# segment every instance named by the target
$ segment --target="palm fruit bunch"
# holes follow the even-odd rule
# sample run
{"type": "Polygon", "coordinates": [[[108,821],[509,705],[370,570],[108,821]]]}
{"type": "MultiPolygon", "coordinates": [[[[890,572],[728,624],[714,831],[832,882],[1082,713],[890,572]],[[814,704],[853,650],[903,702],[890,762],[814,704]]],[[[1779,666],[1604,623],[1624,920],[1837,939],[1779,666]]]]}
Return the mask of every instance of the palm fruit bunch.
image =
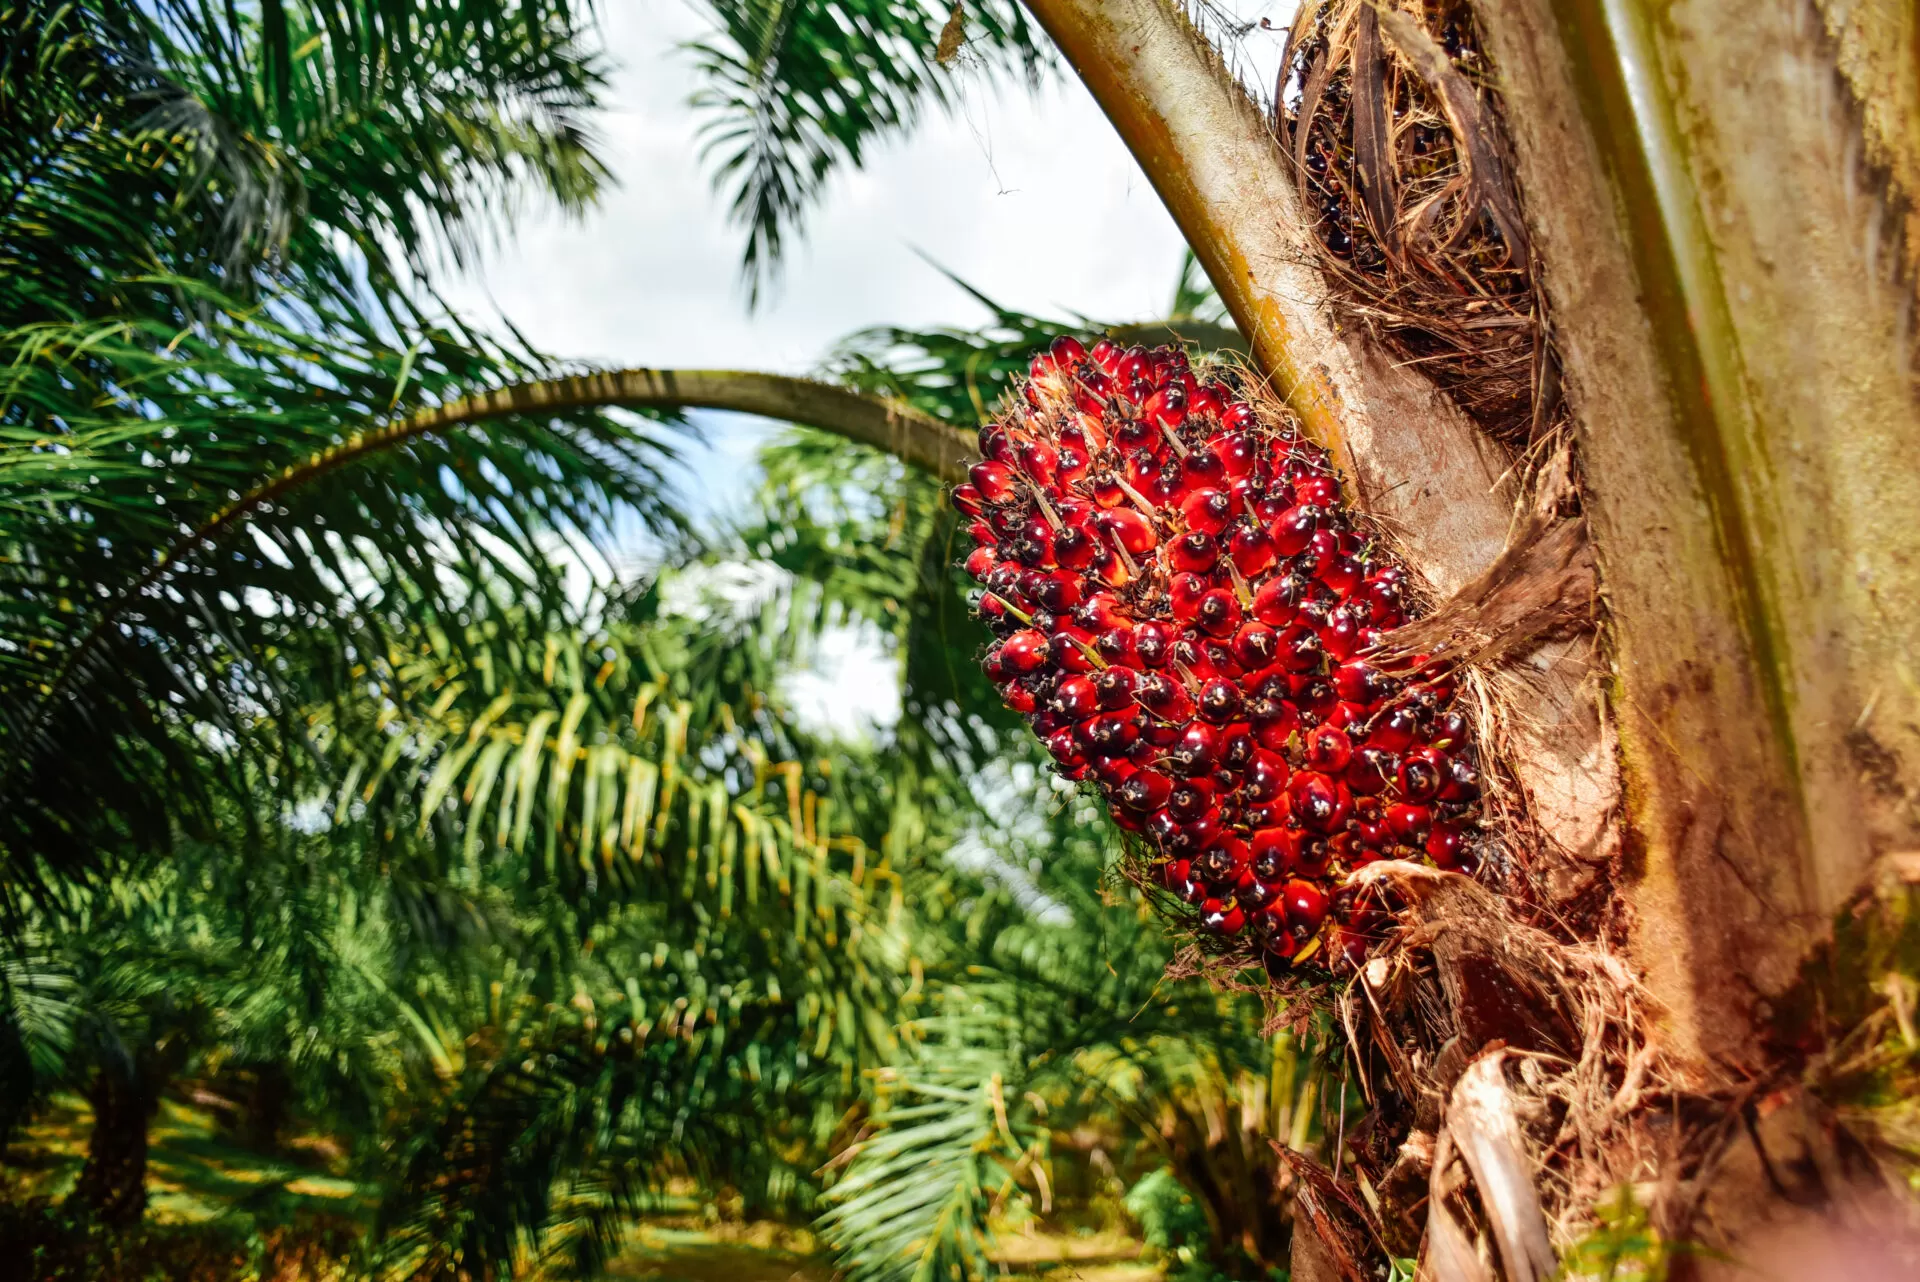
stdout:
{"type": "Polygon", "coordinates": [[[1326,451],[1257,411],[1229,382],[1194,371],[1181,350],[1129,348],[1062,337],[1037,356],[1004,413],[980,431],[982,459],[953,493],[954,506],[971,521],[966,571],[982,584],[977,610],[996,638],[982,661],[1006,704],[1026,718],[1065,778],[1097,787],[1135,851],[1135,873],[1191,907],[1182,911],[1216,950],[1269,966],[1358,964],[1384,919],[1344,884],[1351,870],[1381,858],[1426,860],[1444,869],[1473,871],[1480,786],[1468,725],[1449,677],[1430,669],[1391,673],[1368,661],[1376,640],[1408,619],[1409,578],[1344,501],[1326,451]]]}

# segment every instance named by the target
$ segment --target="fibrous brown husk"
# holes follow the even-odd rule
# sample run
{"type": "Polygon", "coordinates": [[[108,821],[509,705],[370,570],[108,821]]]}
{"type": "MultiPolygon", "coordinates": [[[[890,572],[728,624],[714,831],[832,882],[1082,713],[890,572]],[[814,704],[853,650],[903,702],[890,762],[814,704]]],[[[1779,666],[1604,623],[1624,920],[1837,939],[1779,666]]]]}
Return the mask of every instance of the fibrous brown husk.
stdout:
{"type": "Polygon", "coordinates": [[[1551,422],[1557,403],[1557,373],[1535,295],[1532,248],[1510,174],[1507,143],[1487,84],[1469,5],[1459,0],[1309,0],[1291,29],[1275,122],[1296,173],[1304,207],[1317,223],[1317,243],[1338,303],[1403,359],[1420,367],[1498,440],[1521,449],[1551,422]]]}

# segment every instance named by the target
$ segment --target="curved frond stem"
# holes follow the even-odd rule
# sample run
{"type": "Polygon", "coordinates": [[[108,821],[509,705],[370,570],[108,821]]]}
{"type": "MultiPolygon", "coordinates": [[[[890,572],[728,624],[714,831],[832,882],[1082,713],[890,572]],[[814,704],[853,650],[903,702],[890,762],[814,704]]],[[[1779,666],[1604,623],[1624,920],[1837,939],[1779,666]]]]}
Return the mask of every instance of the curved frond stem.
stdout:
{"type": "Polygon", "coordinates": [[[45,687],[33,724],[51,708],[131,602],[167,579],[191,554],[218,540],[266,506],[345,467],[415,439],[513,415],[560,414],[605,407],[676,410],[705,409],[740,412],[821,429],[889,453],[948,482],[964,479],[972,441],[960,430],[912,408],[816,380],[757,372],[631,368],[519,383],[461,397],[418,412],[315,453],[246,492],[180,538],[105,607],[99,619],[45,687]]]}

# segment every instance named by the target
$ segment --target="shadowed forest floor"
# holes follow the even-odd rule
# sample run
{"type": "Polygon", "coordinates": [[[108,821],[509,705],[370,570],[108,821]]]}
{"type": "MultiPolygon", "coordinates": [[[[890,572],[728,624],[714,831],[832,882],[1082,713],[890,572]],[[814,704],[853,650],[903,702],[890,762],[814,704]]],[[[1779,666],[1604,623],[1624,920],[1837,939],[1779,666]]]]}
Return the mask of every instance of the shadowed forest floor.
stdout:
{"type": "MultiPolygon", "coordinates": [[[[221,1135],[213,1114],[167,1098],[153,1124],[149,1165],[149,1225],[221,1227],[242,1234],[265,1234],[294,1225],[293,1232],[355,1233],[364,1227],[373,1209],[373,1191],[339,1175],[343,1154],[325,1137],[296,1136],[279,1157],[240,1147],[221,1135]]],[[[831,1260],[807,1232],[766,1223],[704,1224],[691,1201],[688,1214],[643,1224],[604,1276],[653,1282],[832,1282],[831,1260]]],[[[1031,1226],[1006,1228],[994,1253],[1010,1281],[1025,1278],[1062,1282],[1160,1282],[1164,1269],[1141,1260],[1141,1239],[1114,1227],[1060,1233],[1031,1226]]],[[[0,1201],[12,1204],[64,1198],[81,1172],[91,1112],[78,1096],[56,1096],[15,1139],[0,1163],[0,1201]]],[[[273,1282],[317,1282],[337,1276],[336,1271],[297,1269],[269,1274],[273,1282]]]]}

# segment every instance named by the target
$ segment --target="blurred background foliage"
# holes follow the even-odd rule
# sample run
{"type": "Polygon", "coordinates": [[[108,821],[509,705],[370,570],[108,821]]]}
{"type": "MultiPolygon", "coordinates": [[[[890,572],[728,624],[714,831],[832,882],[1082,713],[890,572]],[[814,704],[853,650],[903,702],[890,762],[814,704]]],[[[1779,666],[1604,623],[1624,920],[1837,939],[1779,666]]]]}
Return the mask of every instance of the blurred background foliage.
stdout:
{"type": "MultiPolygon", "coordinates": [[[[604,411],[520,416],[362,451],[365,432],[413,409],[570,367],[439,308],[431,282],[533,202],[590,202],[605,176],[592,136],[602,74],[585,10],[544,6],[0,0],[0,1138],[8,1145],[0,1239],[44,1277],[593,1276],[656,1227],[780,1225],[781,1243],[858,1279],[961,1279],[1102,1254],[1175,1277],[1262,1277],[1286,1258],[1287,1212],[1272,1141],[1311,1145],[1327,1130],[1340,1067],[1267,1023],[1259,998],[1165,978],[1171,947],[1136,891],[1113,873],[1117,837],[1094,802],[1059,785],[980,675],[951,514],[933,482],[879,453],[797,428],[763,451],[763,490],[719,528],[692,529],[673,489],[681,420],[604,411]],[[790,692],[829,638],[854,634],[898,674],[899,715],[862,726],[800,715],[790,692]],[[615,574],[617,529],[647,531],[645,564],[615,574]]],[[[1017,6],[966,10],[967,54],[950,69],[935,49],[950,13],[914,3],[710,3],[713,35],[696,45],[715,180],[747,232],[746,273],[762,283],[829,173],[949,100],[950,74],[1040,75],[1046,63],[1017,6]]],[[[1177,335],[1220,349],[1236,344],[1189,261],[1165,317],[1130,327],[988,309],[979,331],[865,331],[839,346],[822,374],[973,427],[1033,350],[1060,332],[1177,335]]]]}

